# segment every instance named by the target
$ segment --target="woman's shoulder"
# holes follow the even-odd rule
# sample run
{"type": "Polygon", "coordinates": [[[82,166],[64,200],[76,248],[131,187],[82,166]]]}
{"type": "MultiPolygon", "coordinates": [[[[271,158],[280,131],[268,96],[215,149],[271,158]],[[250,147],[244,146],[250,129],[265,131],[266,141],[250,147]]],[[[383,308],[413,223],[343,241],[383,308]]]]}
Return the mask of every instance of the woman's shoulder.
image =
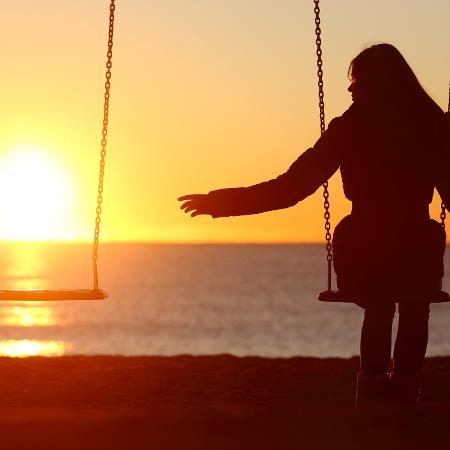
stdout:
{"type": "Polygon", "coordinates": [[[331,130],[341,129],[342,130],[350,130],[360,126],[369,119],[369,114],[370,112],[366,106],[366,105],[359,103],[353,103],[350,107],[339,116],[334,117],[330,122],[328,128],[331,130]]]}
{"type": "Polygon", "coordinates": [[[425,125],[426,127],[450,129],[450,113],[436,108],[428,111],[411,109],[406,107],[391,107],[385,108],[372,102],[357,101],[353,103],[342,115],[334,118],[329,124],[353,125],[351,124],[374,123],[382,123],[387,122],[408,125],[414,127],[425,125]]]}
{"type": "Polygon", "coordinates": [[[446,111],[442,116],[437,122],[436,127],[436,133],[438,137],[442,142],[447,149],[450,149],[450,113],[446,111]]]}
{"type": "Polygon", "coordinates": [[[448,111],[444,113],[444,116],[442,122],[444,127],[446,127],[449,132],[450,130],[450,111],[448,111]]]}
{"type": "Polygon", "coordinates": [[[429,116],[429,127],[433,134],[442,139],[449,141],[450,139],[450,116],[449,112],[440,111],[429,116]]]}

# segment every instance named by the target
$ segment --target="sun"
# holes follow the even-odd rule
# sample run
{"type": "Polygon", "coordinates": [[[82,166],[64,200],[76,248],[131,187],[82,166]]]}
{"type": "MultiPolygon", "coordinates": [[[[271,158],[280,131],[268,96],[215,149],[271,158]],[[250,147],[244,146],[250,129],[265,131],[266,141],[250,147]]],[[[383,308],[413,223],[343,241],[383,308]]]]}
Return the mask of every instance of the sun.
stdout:
{"type": "Polygon", "coordinates": [[[73,208],[74,196],[73,184],[68,172],[64,168],[51,154],[30,146],[22,146],[0,156],[0,241],[29,241],[62,240],[70,239],[70,212],[73,208]]]}

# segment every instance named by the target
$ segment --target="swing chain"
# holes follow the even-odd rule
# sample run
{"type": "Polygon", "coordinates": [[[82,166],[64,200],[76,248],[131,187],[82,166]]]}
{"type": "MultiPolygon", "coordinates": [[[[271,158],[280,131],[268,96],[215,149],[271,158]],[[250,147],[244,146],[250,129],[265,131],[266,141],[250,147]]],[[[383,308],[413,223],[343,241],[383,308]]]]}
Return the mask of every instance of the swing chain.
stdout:
{"type": "Polygon", "coordinates": [[[94,278],[94,289],[98,291],[98,274],[97,265],[100,228],[102,208],[104,175],[106,153],[109,113],[110,85],[112,62],[113,39],[114,25],[115,0],[110,0],[109,15],[108,44],[107,53],[105,90],[104,97],[103,123],[102,130],[101,148],[100,155],[100,163],[96,209],[95,227],[92,260],[93,258],[94,278]]]}
{"type": "MultiPolygon", "coordinates": [[[[317,71],[319,94],[320,127],[321,135],[325,134],[325,116],[324,93],[323,70],[322,51],[321,47],[322,41],[321,39],[320,14],[319,0],[314,0],[315,25],[316,43],[317,71]]],[[[328,269],[328,290],[331,291],[331,264],[333,259],[332,250],[332,241],[330,217],[330,207],[328,185],[328,181],[323,183],[323,188],[325,229],[325,233],[328,269]]]]}
{"type": "Polygon", "coordinates": [[[321,42],[320,13],[319,0],[314,0],[315,7],[314,8],[316,30],[315,28],[316,40],[317,69],[319,96],[320,125],[321,134],[325,133],[325,123],[324,100],[324,93],[323,72],[322,65],[323,67],[322,55],[321,42]]]}
{"type": "MultiPolygon", "coordinates": [[[[445,231],[446,210],[446,207],[444,203],[445,202],[441,202],[441,212],[440,217],[441,221],[441,225],[444,229],[445,231]]],[[[449,82],[449,86],[448,99],[449,97],[448,103],[447,112],[450,117],[450,84],[449,82]]]]}

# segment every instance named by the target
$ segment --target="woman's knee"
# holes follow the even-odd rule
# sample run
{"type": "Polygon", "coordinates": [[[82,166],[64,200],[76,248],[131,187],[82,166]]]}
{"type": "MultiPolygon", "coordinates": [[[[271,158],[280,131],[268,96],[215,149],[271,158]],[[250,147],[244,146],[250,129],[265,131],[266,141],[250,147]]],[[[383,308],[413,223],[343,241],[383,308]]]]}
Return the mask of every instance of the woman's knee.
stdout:
{"type": "Polygon", "coordinates": [[[428,303],[399,303],[399,315],[405,317],[429,317],[430,311],[430,307],[428,303]]]}
{"type": "Polygon", "coordinates": [[[365,307],[364,313],[366,318],[388,319],[392,320],[394,316],[396,307],[394,303],[387,304],[375,304],[365,307]]]}

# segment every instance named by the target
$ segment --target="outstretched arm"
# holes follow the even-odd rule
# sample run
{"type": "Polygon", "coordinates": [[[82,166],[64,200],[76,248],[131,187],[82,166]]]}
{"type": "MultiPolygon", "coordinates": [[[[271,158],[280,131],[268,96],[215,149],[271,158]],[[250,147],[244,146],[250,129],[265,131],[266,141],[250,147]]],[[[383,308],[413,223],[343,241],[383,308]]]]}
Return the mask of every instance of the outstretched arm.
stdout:
{"type": "Polygon", "coordinates": [[[213,217],[221,217],[254,214],[291,207],[313,193],[329,178],[333,175],[340,165],[345,130],[340,117],[332,121],[328,129],[317,142],[314,147],[307,150],[293,163],[285,173],[271,180],[247,187],[220,189],[204,194],[193,194],[182,196],[178,200],[184,202],[181,207],[186,213],[191,212],[192,217],[203,214],[211,215],[213,217]]]}

